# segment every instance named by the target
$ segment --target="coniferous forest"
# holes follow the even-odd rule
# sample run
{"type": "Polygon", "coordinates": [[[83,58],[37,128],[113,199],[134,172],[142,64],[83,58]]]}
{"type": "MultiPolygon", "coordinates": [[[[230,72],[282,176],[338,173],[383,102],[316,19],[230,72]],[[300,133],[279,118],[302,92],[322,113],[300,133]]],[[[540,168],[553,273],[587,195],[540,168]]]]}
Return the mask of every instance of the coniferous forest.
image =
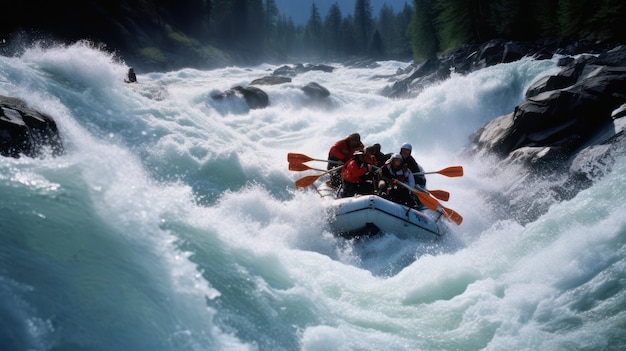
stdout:
{"type": "Polygon", "coordinates": [[[5,49],[21,39],[51,39],[65,41],[90,40],[118,53],[125,58],[151,68],[168,69],[185,66],[212,67],[229,64],[253,64],[261,61],[318,60],[339,60],[352,57],[364,57],[378,59],[423,59],[444,53],[461,45],[482,43],[494,38],[527,41],[548,37],[564,40],[590,39],[617,43],[625,41],[626,31],[626,1],[617,0],[413,0],[397,11],[386,5],[374,14],[369,0],[354,0],[354,11],[343,14],[337,2],[325,13],[321,13],[313,0],[302,8],[310,13],[307,23],[298,25],[280,11],[274,0],[123,0],[116,2],[97,0],[78,2],[63,0],[52,2],[41,0],[24,0],[13,4],[11,10],[0,13],[0,42],[4,42],[5,49]]]}

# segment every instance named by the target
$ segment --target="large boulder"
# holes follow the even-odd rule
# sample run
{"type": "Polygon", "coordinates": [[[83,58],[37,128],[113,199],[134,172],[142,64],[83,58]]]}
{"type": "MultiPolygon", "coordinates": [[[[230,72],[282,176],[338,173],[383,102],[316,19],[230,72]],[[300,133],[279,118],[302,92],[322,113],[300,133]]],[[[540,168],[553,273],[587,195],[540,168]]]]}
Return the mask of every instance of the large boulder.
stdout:
{"type": "Polygon", "coordinates": [[[326,98],[330,96],[330,91],[326,88],[319,84],[315,82],[311,82],[301,88],[302,91],[308,96],[312,98],[317,100],[326,98]]]}
{"type": "Polygon", "coordinates": [[[213,100],[224,100],[232,97],[233,95],[238,94],[242,95],[250,109],[259,109],[267,107],[269,104],[269,98],[267,94],[262,90],[258,88],[250,86],[244,87],[240,86],[236,86],[232,88],[219,94],[212,95],[213,100]]]}
{"type": "Polygon", "coordinates": [[[582,60],[554,76],[544,78],[529,88],[526,99],[516,107],[513,113],[496,119],[484,126],[474,137],[474,142],[477,149],[486,149],[505,157],[515,150],[524,147],[557,147],[570,154],[590,140],[600,130],[613,121],[613,112],[626,102],[626,59],[624,67],[602,66],[584,57],[582,60]]]}
{"type": "Polygon", "coordinates": [[[493,194],[492,199],[502,208],[522,222],[532,221],[545,212],[554,201],[571,199],[580,191],[590,186],[597,179],[610,171],[616,159],[626,156],[626,58],[626,47],[620,46],[596,56],[586,55],[568,62],[559,74],[541,79],[528,89],[525,99],[511,113],[494,119],[478,130],[472,137],[474,151],[479,153],[494,154],[500,157],[501,168],[518,167],[518,179],[512,181],[505,194],[493,194]]]}
{"type": "Polygon", "coordinates": [[[291,78],[282,76],[267,76],[253,80],[250,84],[251,85],[277,85],[286,83],[290,83],[292,80],[291,78]]]}
{"type": "Polygon", "coordinates": [[[284,76],[293,77],[301,73],[312,71],[320,71],[328,73],[332,73],[334,71],[334,67],[328,65],[320,64],[315,65],[311,64],[304,65],[302,64],[297,64],[293,66],[285,65],[280,67],[273,72],[272,75],[277,76],[284,76]]]}
{"type": "MultiPolygon", "coordinates": [[[[525,57],[531,57],[539,60],[552,58],[554,54],[569,55],[575,55],[583,53],[599,53],[606,50],[605,44],[581,40],[567,44],[563,47],[558,47],[561,43],[554,39],[543,39],[532,42],[523,42],[499,40],[494,40],[478,45],[463,45],[439,58],[430,58],[417,65],[409,65],[410,72],[407,76],[405,69],[396,74],[396,81],[391,85],[386,87],[381,91],[381,95],[393,98],[408,98],[414,96],[428,85],[447,79],[451,72],[466,74],[483,68],[502,63],[512,62],[525,57]]],[[[607,61],[613,59],[616,63],[622,59],[618,54],[611,54],[605,53],[607,61]]],[[[569,59],[564,59],[563,64],[569,63],[569,59]]]]}
{"type": "Polygon", "coordinates": [[[53,118],[30,108],[21,100],[15,98],[0,96],[0,155],[14,157],[18,158],[21,155],[32,157],[38,157],[44,154],[44,149],[48,147],[52,154],[56,156],[62,154],[64,150],[56,123],[53,118]]]}

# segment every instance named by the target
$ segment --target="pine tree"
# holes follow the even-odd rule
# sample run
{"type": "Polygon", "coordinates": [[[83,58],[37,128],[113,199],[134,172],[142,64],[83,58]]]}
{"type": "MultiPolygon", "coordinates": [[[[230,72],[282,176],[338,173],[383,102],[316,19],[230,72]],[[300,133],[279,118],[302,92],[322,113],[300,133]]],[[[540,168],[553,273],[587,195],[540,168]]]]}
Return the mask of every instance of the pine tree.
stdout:
{"type": "Polygon", "coordinates": [[[414,57],[417,61],[437,56],[439,49],[439,43],[438,34],[435,25],[435,14],[432,1],[428,0],[414,0],[414,13],[408,30],[414,57]]]}
{"type": "Polygon", "coordinates": [[[394,24],[396,20],[395,16],[391,7],[390,7],[385,3],[379,12],[377,24],[377,29],[378,33],[381,38],[381,42],[384,43],[385,51],[388,52],[392,51],[394,49],[395,39],[398,34],[395,29],[395,25],[394,24]]]}
{"type": "Polygon", "coordinates": [[[312,4],[310,16],[305,28],[305,37],[306,43],[310,53],[315,55],[319,55],[322,50],[322,33],[323,35],[322,28],[323,28],[320,13],[314,1],[312,4]]]}
{"type": "Polygon", "coordinates": [[[264,8],[265,12],[265,19],[264,23],[265,31],[265,40],[267,44],[271,44],[271,43],[275,37],[277,29],[277,24],[279,13],[279,11],[276,5],[275,0],[265,0],[264,8]]]}
{"type": "Polygon", "coordinates": [[[342,36],[342,16],[340,8],[336,1],[330,8],[324,22],[324,33],[325,41],[327,48],[327,52],[332,55],[336,55],[341,52],[342,36]]]}
{"type": "Polygon", "coordinates": [[[373,31],[372,9],[369,0],[356,0],[354,14],[354,34],[356,42],[356,46],[359,53],[364,54],[367,50],[369,39],[373,31]]]}
{"type": "Polygon", "coordinates": [[[378,30],[375,30],[370,43],[368,51],[369,55],[375,58],[383,58],[384,56],[385,49],[382,38],[378,30]]]}

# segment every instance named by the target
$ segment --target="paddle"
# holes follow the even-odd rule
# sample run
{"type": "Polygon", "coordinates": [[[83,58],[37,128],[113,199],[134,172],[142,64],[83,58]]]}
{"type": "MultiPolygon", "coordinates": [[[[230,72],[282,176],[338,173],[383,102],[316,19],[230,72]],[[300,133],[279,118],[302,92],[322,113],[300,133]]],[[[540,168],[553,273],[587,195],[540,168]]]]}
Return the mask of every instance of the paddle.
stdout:
{"type": "Polygon", "coordinates": [[[311,161],[318,161],[331,163],[335,164],[339,164],[340,162],[338,161],[334,161],[322,159],[315,159],[303,154],[297,153],[288,153],[287,157],[289,163],[303,163],[311,161]]]}
{"type": "MultiPolygon", "coordinates": [[[[445,168],[438,171],[430,172],[420,172],[412,173],[415,175],[438,174],[450,177],[459,177],[463,176],[463,166],[451,166],[445,168]]],[[[322,159],[318,159],[312,158],[304,154],[296,153],[288,153],[287,157],[289,163],[300,164],[311,161],[318,161],[331,163],[335,164],[339,164],[339,161],[333,161],[322,159]]]]}
{"type": "Polygon", "coordinates": [[[314,168],[309,166],[302,163],[289,163],[289,170],[292,171],[303,171],[310,170],[323,171],[327,171],[324,169],[314,168]]]}
{"type": "Polygon", "coordinates": [[[452,221],[458,225],[462,224],[463,217],[455,211],[451,209],[445,207],[440,204],[439,201],[426,190],[418,186],[417,190],[412,188],[408,185],[398,180],[395,180],[396,184],[399,184],[411,191],[416,195],[422,204],[433,211],[440,212],[440,208],[444,216],[452,221]]]}
{"type": "MultiPolygon", "coordinates": [[[[311,167],[307,165],[298,163],[290,163],[289,166],[289,170],[292,171],[304,171],[308,170],[327,171],[325,170],[311,167]]],[[[435,197],[440,200],[444,201],[448,201],[450,196],[450,193],[446,191],[442,190],[429,190],[430,193],[435,197]]]]}
{"type": "Polygon", "coordinates": [[[446,191],[442,190],[428,190],[433,196],[440,200],[444,201],[448,201],[450,197],[450,193],[446,191]]]}
{"type": "Polygon", "coordinates": [[[299,189],[307,187],[311,185],[316,181],[322,176],[329,173],[339,170],[344,166],[342,165],[317,175],[312,175],[303,177],[295,181],[296,188],[299,189]]]}
{"type": "MultiPolygon", "coordinates": [[[[317,168],[314,168],[304,164],[298,164],[290,163],[289,166],[289,170],[292,171],[304,171],[308,170],[325,171],[327,170],[325,170],[317,168]]],[[[444,201],[448,201],[450,196],[450,193],[444,190],[429,190],[430,193],[435,197],[440,200],[444,201]]]]}
{"type": "Polygon", "coordinates": [[[452,166],[433,172],[417,172],[412,174],[417,175],[435,174],[435,173],[443,175],[449,177],[459,177],[463,176],[463,167],[461,166],[452,166]]]}

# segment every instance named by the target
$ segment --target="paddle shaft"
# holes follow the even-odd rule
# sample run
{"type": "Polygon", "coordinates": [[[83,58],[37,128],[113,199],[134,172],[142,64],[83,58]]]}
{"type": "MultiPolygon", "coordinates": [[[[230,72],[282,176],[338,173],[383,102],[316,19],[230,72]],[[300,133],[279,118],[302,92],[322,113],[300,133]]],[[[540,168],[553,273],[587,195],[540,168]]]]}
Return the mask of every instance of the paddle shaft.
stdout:
{"type": "Polygon", "coordinates": [[[320,159],[312,158],[306,155],[297,153],[288,153],[287,157],[289,163],[303,163],[311,161],[316,161],[325,162],[333,164],[339,164],[342,162],[338,161],[328,160],[324,159],[320,159]]]}
{"type": "Polygon", "coordinates": [[[317,175],[312,175],[303,177],[297,180],[296,180],[295,184],[298,189],[307,187],[311,185],[316,181],[322,176],[326,174],[340,170],[343,166],[344,165],[342,165],[329,170],[317,175]]]}
{"type": "Polygon", "coordinates": [[[426,190],[422,188],[418,185],[416,185],[416,189],[411,188],[409,185],[396,179],[395,182],[406,188],[411,191],[417,196],[421,203],[425,205],[428,208],[434,211],[443,213],[444,216],[452,221],[458,225],[460,225],[463,220],[462,216],[455,211],[451,209],[445,207],[440,204],[439,201],[426,190]]]}

